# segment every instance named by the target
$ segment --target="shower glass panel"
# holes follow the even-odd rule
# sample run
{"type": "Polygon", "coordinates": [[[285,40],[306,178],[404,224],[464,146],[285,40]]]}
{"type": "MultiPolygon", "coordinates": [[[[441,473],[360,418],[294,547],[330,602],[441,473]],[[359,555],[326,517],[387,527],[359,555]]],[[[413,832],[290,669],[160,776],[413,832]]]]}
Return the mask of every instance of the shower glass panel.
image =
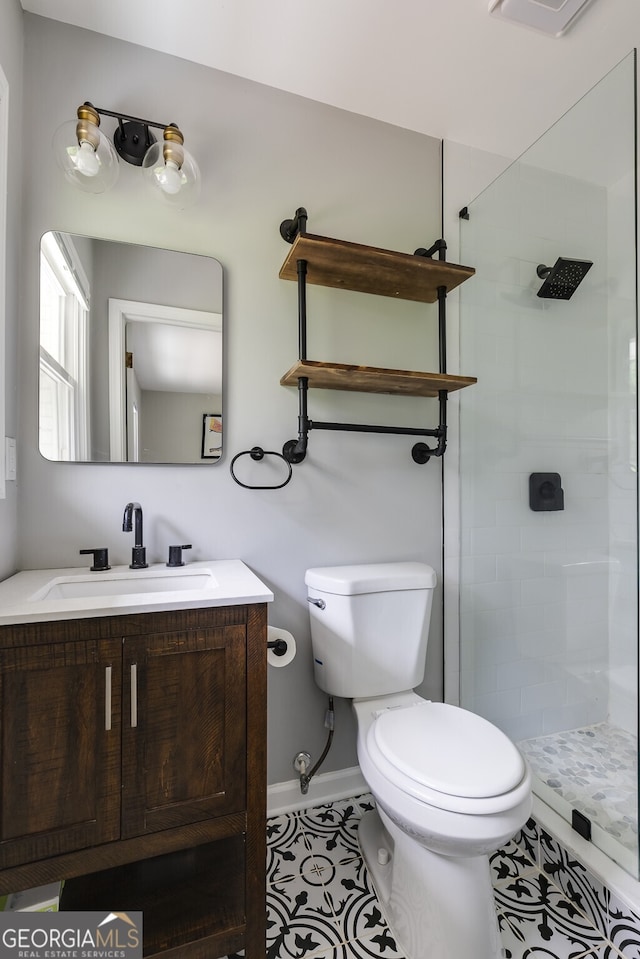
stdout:
{"type": "Polygon", "coordinates": [[[637,476],[635,54],[628,56],[468,207],[470,219],[461,221],[461,262],[475,266],[477,275],[460,290],[460,367],[479,381],[460,395],[461,559],[461,704],[497,724],[518,743],[532,765],[538,796],[571,822],[574,809],[590,822],[593,841],[632,875],[638,876],[637,706],[638,702],[638,511],[637,476]]]}

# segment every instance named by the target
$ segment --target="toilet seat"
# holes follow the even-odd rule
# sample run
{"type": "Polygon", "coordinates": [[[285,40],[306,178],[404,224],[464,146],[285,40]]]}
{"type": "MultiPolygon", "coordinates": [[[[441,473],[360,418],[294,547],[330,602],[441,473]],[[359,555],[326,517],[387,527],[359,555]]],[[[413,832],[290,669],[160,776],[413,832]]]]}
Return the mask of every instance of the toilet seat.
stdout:
{"type": "Polygon", "coordinates": [[[487,815],[510,807],[517,799],[518,787],[529,788],[526,765],[519,751],[504,733],[483,718],[459,707],[422,700],[414,704],[381,710],[371,724],[366,737],[366,744],[370,759],[380,772],[396,787],[427,804],[452,811],[487,815]]]}

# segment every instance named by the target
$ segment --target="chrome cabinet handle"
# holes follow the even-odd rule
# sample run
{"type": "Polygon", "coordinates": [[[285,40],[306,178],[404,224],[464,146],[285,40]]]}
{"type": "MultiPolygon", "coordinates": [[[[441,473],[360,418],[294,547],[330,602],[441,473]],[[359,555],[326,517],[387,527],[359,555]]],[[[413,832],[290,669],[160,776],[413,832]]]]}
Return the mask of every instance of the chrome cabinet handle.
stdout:
{"type": "Polygon", "coordinates": [[[324,600],[320,598],[307,597],[307,601],[311,604],[317,607],[322,610],[326,608],[326,604],[324,600]]]}
{"type": "Polygon", "coordinates": [[[137,664],[133,663],[130,668],[130,688],[131,708],[130,723],[132,728],[136,728],[138,723],[137,694],[137,664]]]}
{"type": "Polygon", "coordinates": [[[105,731],[110,731],[112,728],[112,666],[107,666],[105,669],[105,731]]]}

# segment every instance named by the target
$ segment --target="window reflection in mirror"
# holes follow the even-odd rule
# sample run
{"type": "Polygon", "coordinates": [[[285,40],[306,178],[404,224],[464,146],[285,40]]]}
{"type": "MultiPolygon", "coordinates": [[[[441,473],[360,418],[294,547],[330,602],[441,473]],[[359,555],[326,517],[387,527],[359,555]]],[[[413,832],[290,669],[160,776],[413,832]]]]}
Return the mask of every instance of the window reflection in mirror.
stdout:
{"type": "Polygon", "coordinates": [[[40,258],[39,445],[42,455],[55,462],[216,463],[222,453],[222,267],[218,261],[204,256],[53,232],[43,235],[40,258]],[[204,436],[206,417],[217,416],[215,444],[204,436]]]}

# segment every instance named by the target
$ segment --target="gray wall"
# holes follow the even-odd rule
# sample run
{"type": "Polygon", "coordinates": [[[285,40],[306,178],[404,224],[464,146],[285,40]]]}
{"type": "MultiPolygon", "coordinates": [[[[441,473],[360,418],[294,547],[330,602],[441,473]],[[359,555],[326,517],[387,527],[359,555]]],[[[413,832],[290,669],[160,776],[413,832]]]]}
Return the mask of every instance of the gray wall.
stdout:
{"type": "MultiPolygon", "coordinates": [[[[219,465],[209,460],[202,463],[203,414],[222,411],[221,398],[212,394],[183,393],[164,391],[143,390],[140,397],[141,447],[141,460],[150,463],[183,463],[200,461],[203,468],[219,465]]],[[[216,444],[221,441],[221,434],[215,433],[216,444]]]]}
{"type": "MultiPolygon", "coordinates": [[[[27,14],[25,18],[25,135],[37,128],[44,153],[57,125],[74,116],[77,105],[87,99],[99,106],[163,122],[177,121],[201,167],[204,185],[198,206],[182,214],[156,203],[145,191],[139,169],[123,167],[117,187],[102,198],[72,191],[52,162],[44,166],[39,150],[25,153],[24,264],[20,390],[20,563],[21,567],[80,565],[79,548],[109,545],[113,563],[129,562],[132,537],[121,532],[122,509],[129,499],[142,502],[150,560],[164,560],[169,542],[193,542],[192,559],[241,557],[271,588],[276,598],[269,610],[270,623],[292,630],[298,642],[298,656],[288,668],[269,671],[269,782],[293,779],[292,756],[303,747],[318,757],[326,738],[323,723],[326,700],[313,683],[304,581],[305,568],[314,565],[405,559],[428,561],[441,572],[441,471],[437,461],[420,468],[410,459],[411,438],[312,432],[309,454],[289,485],[278,491],[247,491],[234,483],[227,468],[233,454],[257,444],[275,451],[297,431],[297,391],[281,387],[278,380],[297,358],[296,288],[277,275],[288,248],[279,235],[279,223],[303,204],[309,211],[309,231],[409,253],[440,235],[440,142],[193,64],[27,14]],[[224,463],[210,469],[197,468],[52,464],[38,456],[36,432],[37,326],[37,260],[40,235],[50,228],[201,253],[218,258],[225,272],[226,371],[224,463]]],[[[402,368],[437,369],[437,321],[436,308],[314,287],[309,290],[309,358],[402,368]]],[[[436,426],[438,401],[313,391],[309,413],[315,419],[420,426],[436,426]]],[[[356,764],[354,726],[347,704],[339,703],[334,745],[323,770],[341,769],[356,764]]],[[[441,698],[442,632],[440,590],[434,604],[426,693],[441,698]]],[[[246,483],[280,482],[283,470],[245,458],[236,465],[246,483]]]]}
{"type": "MultiPolygon", "coordinates": [[[[4,382],[5,402],[5,432],[15,438],[17,430],[17,374],[16,363],[19,322],[19,302],[20,248],[22,217],[21,201],[22,185],[22,165],[21,132],[23,80],[23,16],[18,0],[6,0],[0,6],[0,63],[9,85],[9,144],[7,196],[7,242],[6,287],[0,294],[5,297],[6,319],[5,347],[6,371],[4,382]]],[[[6,485],[6,498],[0,501],[0,580],[14,572],[18,564],[17,514],[17,484],[9,481],[6,485]]],[[[0,443],[4,443],[4,437],[0,434],[0,443]]]]}

